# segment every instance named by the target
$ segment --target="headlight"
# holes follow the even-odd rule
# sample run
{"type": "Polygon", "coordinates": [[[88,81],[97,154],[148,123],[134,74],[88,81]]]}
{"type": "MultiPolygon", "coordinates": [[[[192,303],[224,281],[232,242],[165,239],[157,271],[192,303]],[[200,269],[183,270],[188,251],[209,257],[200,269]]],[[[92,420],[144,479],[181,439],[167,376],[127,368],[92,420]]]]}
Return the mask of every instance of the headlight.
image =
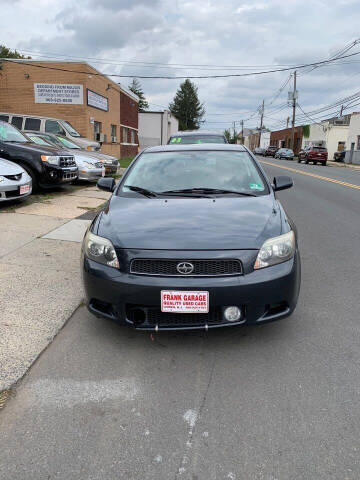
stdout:
{"type": "Polygon", "coordinates": [[[94,164],[93,164],[89,162],[85,161],[84,160],[83,165],[90,169],[92,169],[96,168],[94,164]]]}
{"type": "Polygon", "coordinates": [[[84,239],[84,247],[85,255],[96,262],[99,263],[116,268],[119,268],[119,262],[115,250],[111,241],[105,238],[95,235],[89,231],[88,231],[84,239]]]}
{"type": "Polygon", "coordinates": [[[41,155],[41,160],[44,162],[55,165],[59,165],[60,161],[60,158],[57,156],[55,156],[41,155]]]}
{"type": "Polygon", "coordinates": [[[295,236],[293,230],[287,233],[270,239],[265,241],[258,254],[254,267],[254,269],[259,269],[274,265],[285,262],[293,257],[295,252],[295,236]]]}

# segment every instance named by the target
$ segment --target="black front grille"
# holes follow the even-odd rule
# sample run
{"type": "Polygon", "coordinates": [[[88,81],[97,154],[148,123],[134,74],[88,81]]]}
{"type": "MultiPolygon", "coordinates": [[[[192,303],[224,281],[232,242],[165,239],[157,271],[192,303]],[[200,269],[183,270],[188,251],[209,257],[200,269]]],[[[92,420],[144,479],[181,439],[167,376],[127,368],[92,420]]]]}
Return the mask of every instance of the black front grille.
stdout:
{"type": "Polygon", "coordinates": [[[240,261],[235,259],[220,259],[198,260],[179,260],[143,259],[135,259],[131,261],[130,272],[135,274],[167,276],[215,276],[238,275],[242,274],[242,266],[240,261]],[[193,264],[194,270],[189,274],[183,274],[178,272],[177,267],[179,264],[184,262],[193,264]]]}
{"type": "Polygon", "coordinates": [[[213,308],[207,313],[171,313],[163,312],[158,308],[132,306],[131,308],[127,308],[127,318],[136,324],[138,318],[139,309],[143,310],[144,314],[144,323],[155,327],[157,324],[159,327],[170,326],[203,326],[213,324],[221,324],[223,319],[221,308],[213,308]]]}
{"type": "Polygon", "coordinates": [[[76,164],[75,160],[73,156],[61,156],[60,159],[60,167],[71,167],[76,166],[76,164]]]}
{"type": "Polygon", "coordinates": [[[20,196],[20,189],[18,188],[14,189],[16,190],[6,191],[5,194],[6,198],[12,198],[20,196]]]}
{"type": "Polygon", "coordinates": [[[17,181],[19,181],[22,177],[22,173],[18,173],[20,174],[10,175],[4,175],[4,177],[10,180],[17,181]]]}
{"type": "Polygon", "coordinates": [[[98,168],[102,168],[103,164],[101,162],[97,162],[96,164],[95,162],[95,167],[98,168]]]}

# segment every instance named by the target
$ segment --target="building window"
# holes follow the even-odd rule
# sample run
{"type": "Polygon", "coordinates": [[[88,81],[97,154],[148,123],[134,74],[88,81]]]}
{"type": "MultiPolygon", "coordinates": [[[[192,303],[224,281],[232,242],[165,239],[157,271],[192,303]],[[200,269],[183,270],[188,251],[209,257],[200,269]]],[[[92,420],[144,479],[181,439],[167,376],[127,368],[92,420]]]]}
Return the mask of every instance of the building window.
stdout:
{"type": "Polygon", "coordinates": [[[122,129],[122,143],[128,143],[128,128],[124,127],[122,129]]]}
{"type": "Polygon", "coordinates": [[[112,123],[111,128],[111,142],[116,143],[117,141],[117,129],[116,125],[113,125],[112,123]]]}
{"type": "Polygon", "coordinates": [[[94,121],[94,140],[97,141],[101,141],[100,138],[101,140],[102,123],[100,122],[94,121]]]}
{"type": "Polygon", "coordinates": [[[360,150],[360,135],[358,135],[357,138],[357,148],[355,149],[360,150]]]}
{"type": "Polygon", "coordinates": [[[134,144],[136,143],[135,136],[135,130],[131,130],[131,143],[134,144]]]}

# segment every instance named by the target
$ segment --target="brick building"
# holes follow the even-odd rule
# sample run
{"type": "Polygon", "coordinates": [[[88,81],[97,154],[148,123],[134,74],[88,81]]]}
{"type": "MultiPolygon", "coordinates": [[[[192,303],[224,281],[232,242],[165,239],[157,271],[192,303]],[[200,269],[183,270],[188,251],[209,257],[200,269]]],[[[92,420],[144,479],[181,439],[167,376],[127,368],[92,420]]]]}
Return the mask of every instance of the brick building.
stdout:
{"type": "Polygon", "coordinates": [[[101,151],[119,157],[134,156],[138,151],[138,97],[126,88],[107,77],[85,62],[34,61],[26,59],[8,61],[0,59],[0,112],[34,115],[63,119],[67,121],[84,137],[102,142],[101,151]]]}
{"type": "MultiPolygon", "coordinates": [[[[286,129],[276,131],[272,131],[270,135],[270,145],[275,146],[279,148],[290,148],[291,142],[291,134],[292,130],[290,127],[286,129]]],[[[301,150],[303,133],[303,126],[299,126],[295,127],[294,138],[294,153],[297,154],[301,150]]]]}

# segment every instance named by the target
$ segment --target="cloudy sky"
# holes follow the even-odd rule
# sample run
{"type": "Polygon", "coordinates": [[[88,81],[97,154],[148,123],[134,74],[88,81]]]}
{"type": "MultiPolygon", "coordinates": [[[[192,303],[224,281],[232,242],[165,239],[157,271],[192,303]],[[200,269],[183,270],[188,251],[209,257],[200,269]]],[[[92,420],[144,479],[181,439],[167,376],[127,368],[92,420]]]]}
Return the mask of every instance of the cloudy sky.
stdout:
{"type": "MultiPolygon", "coordinates": [[[[360,4],[358,0],[268,0],[264,1],[250,0],[80,0],[14,0],[10,2],[0,0],[2,23],[0,31],[0,43],[28,54],[35,58],[45,57],[50,58],[83,58],[104,73],[140,76],[193,76],[235,74],[280,68],[325,60],[343,50],[360,36],[360,4]]],[[[273,128],[281,128],[291,112],[287,105],[287,93],[292,84],[291,72],[285,71],[271,74],[236,78],[196,79],[200,98],[206,104],[205,128],[222,129],[244,119],[246,127],[256,127],[259,123],[258,107],[265,98],[265,124],[273,128]]],[[[321,68],[299,70],[298,81],[299,103],[304,112],[312,112],[346,97],[360,90],[360,54],[321,68]]],[[[143,79],[141,83],[152,108],[157,109],[168,106],[181,80],[143,79]]],[[[317,120],[337,112],[338,106],[319,114],[313,113],[311,117],[317,120]]],[[[352,102],[346,112],[360,110],[360,100],[352,102]]],[[[309,123],[309,119],[299,110],[299,123],[309,123]]],[[[360,52],[360,44],[348,50],[347,54],[360,52]]],[[[129,85],[130,79],[118,78],[122,84],[129,85]]]]}

